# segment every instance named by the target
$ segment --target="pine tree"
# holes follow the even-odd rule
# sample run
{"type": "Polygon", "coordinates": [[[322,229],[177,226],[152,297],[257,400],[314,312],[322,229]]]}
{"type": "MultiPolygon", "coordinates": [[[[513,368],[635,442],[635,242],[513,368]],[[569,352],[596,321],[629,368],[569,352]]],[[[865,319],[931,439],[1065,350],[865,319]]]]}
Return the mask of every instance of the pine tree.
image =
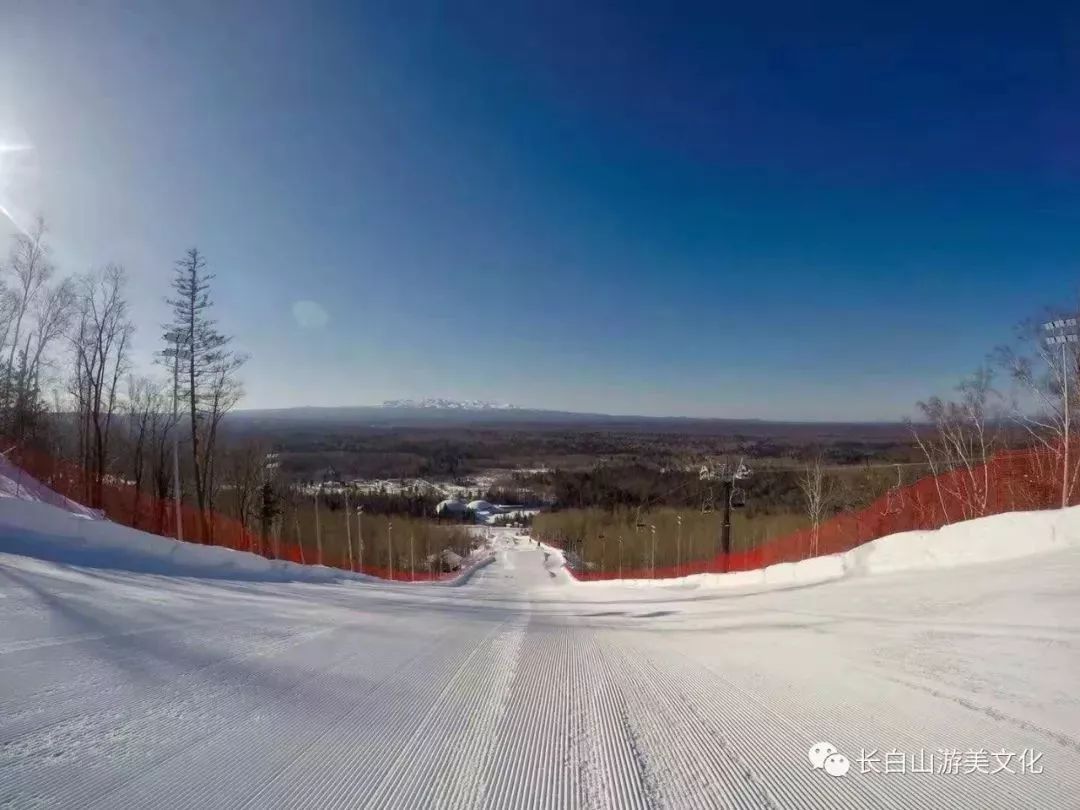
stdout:
{"type": "Polygon", "coordinates": [[[212,528],[209,518],[209,508],[212,501],[212,462],[218,425],[222,417],[236,402],[241,392],[234,375],[246,358],[230,350],[231,338],[220,333],[209,313],[213,303],[210,296],[210,282],[216,277],[207,271],[205,257],[193,247],[176,264],[172,287],[175,295],[167,300],[174,315],[163,336],[167,345],[162,354],[177,373],[176,396],[186,407],[190,424],[191,454],[195,494],[200,515],[203,543],[212,541],[212,528]]]}

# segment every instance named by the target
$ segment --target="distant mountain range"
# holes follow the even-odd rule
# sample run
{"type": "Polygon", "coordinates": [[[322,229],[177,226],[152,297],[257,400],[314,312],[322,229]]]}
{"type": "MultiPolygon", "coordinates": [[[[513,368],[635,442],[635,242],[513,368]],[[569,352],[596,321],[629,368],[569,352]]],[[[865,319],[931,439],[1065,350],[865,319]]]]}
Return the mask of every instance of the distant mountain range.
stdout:
{"type": "Polygon", "coordinates": [[[430,409],[464,411],[519,410],[518,406],[512,404],[478,400],[459,401],[442,398],[425,398],[420,400],[408,399],[397,399],[384,401],[381,407],[396,409],[430,409]]]}
{"type": "Polygon", "coordinates": [[[671,433],[758,438],[784,437],[823,440],[897,440],[909,437],[909,430],[899,422],[833,423],[720,418],[666,417],[581,413],[528,408],[478,401],[459,401],[433,398],[421,400],[389,400],[378,406],[335,406],[242,410],[231,412],[228,418],[233,429],[260,431],[300,430],[305,432],[335,430],[407,428],[411,426],[429,428],[479,427],[488,428],[583,430],[671,433]]]}

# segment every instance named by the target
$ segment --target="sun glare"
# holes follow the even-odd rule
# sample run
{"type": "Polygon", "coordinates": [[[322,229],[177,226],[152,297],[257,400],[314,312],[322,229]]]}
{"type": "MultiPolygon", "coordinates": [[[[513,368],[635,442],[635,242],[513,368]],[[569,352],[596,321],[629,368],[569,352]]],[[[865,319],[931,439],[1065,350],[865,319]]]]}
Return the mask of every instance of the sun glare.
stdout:
{"type": "Polygon", "coordinates": [[[15,193],[18,155],[31,151],[33,147],[27,143],[0,141],[0,213],[20,231],[25,232],[17,217],[11,209],[14,205],[12,197],[15,193]]]}

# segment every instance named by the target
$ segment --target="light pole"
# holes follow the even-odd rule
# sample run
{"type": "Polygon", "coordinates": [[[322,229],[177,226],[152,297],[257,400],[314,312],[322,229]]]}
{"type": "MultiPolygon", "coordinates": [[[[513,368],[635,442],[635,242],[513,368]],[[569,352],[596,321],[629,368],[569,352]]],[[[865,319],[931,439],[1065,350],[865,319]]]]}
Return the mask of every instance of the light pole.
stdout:
{"type": "Polygon", "coordinates": [[[622,561],[623,547],[623,539],[621,535],[617,536],[618,548],[618,577],[621,581],[623,573],[622,561]]]}
{"type": "Polygon", "coordinates": [[[414,532],[410,530],[409,543],[409,552],[410,574],[410,581],[415,581],[414,551],[414,532]]]}
{"type": "Polygon", "coordinates": [[[354,563],[353,550],[351,538],[351,514],[349,504],[348,488],[346,486],[344,494],[345,506],[344,514],[346,525],[347,543],[349,566],[351,571],[355,571],[354,563]]]}
{"type": "Polygon", "coordinates": [[[655,579],[655,562],[656,540],[656,526],[651,524],[650,523],[649,528],[651,532],[650,570],[650,578],[655,579]]]}
{"type": "Polygon", "coordinates": [[[1044,339],[1048,346],[1061,345],[1061,376],[1062,388],[1063,468],[1062,477],[1061,508],[1068,506],[1070,454],[1070,421],[1069,380],[1072,364],[1068,363],[1066,356],[1067,347],[1071,344],[1075,346],[1080,340],[1078,332],[1078,321],[1076,317],[1072,317],[1043,323],[1043,330],[1049,333],[1044,339]]]}
{"type": "Polygon", "coordinates": [[[606,572],[606,535],[601,532],[598,536],[601,542],[601,570],[606,572]]]}
{"type": "Polygon", "coordinates": [[[677,527],[676,577],[681,576],[681,546],[682,524],[682,515],[676,515],[677,527]]]}
{"type": "Polygon", "coordinates": [[[362,522],[363,506],[357,506],[356,510],[358,530],[358,567],[361,573],[363,573],[363,559],[364,547],[362,527],[362,522]]]}
{"type": "Polygon", "coordinates": [[[388,540],[389,574],[389,579],[394,580],[394,566],[393,543],[392,531],[393,525],[392,520],[388,522],[388,540]]]}
{"type": "Polygon", "coordinates": [[[323,565],[323,556],[321,538],[321,531],[318,496],[320,488],[316,487],[313,497],[315,509],[315,522],[317,554],[317,565],[323,565]]]}
{"type": "Polygon", "coordinates": [[[724,501],[724,508],[721,532],[721,546],[724,557],[724,570],[727,570],[728,558],[731,552],[731,496],[733,487],[730,481],[724,480],[721,487],[721,491],[724,501]]]}

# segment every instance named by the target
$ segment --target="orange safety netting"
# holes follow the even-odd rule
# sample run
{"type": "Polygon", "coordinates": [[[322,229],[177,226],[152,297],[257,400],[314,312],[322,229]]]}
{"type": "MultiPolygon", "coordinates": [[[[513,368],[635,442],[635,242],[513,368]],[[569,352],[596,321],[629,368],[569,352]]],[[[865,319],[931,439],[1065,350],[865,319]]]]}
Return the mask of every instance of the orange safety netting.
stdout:
{"type": "MultiPolygon", "coordinates": [[[[771,539],[753,549],[684,562],[678,566],[623,568],[620,576],[627,579],[667,578],[704,573],[725,573],[758,569],[780,563],[795,562],[818,556],[845,552],[872,540],[905,531],[937,529],[954,522],[1003,512],[1061,507],[1064,454],[1053,449],[1002,451],[983,464],[955,469],[893,489],[859,511],[842,513],[820,523],[816,530],[810,527],[771,539]]],[[[620,571],[573,569],[572,574],[583,581],[618,579],[620,571]]],[[[1080,464],[1069,463],[1069,477],[1075,479],[1080,464]]],[[[1080,460],[1080,445],[1071,451],[1071,459],[1080,460]]],[[[1073,504],[1078,500],[1071,485],[1068,503],[1073,504]]]]}
{"type": "MultiPolygon", "coordinates": [[[[173,499],[155,497],[127,482],[108,476],[98,483],[95,475],[81,466],[29,448],[15,447],[5,454],[10,461],[55,492],[78,503],[92,506],[114,522],[152,533],[172,538],[176,537],[177,513],[173,499]]],[[[181,537],[184,541],[228,548],[301,564],[314,564],[313,555],[299,544],[281,538],[265,537],[236,518],[211,510],[204,516],[193,506],[182,504],[180,508],[181,537]]],[[[346,549],[333,554],[324,550],[322,564],[395,581],[430,581],[450,578],[458,574],[401,568],[391,569],[379,566],[350,564],[346,549]]]]}

